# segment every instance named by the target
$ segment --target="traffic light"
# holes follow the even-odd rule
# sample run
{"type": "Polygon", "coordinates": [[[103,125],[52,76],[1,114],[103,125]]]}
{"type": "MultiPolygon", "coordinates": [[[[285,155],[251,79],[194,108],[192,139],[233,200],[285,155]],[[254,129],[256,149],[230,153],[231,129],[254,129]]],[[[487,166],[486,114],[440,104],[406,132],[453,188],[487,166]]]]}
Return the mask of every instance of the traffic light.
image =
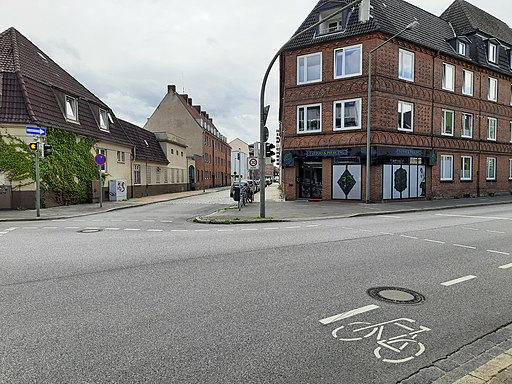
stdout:
{"type": "Polygon", "coordinates": [[[255,155],[255,145],[253,144],[249,144],[249,156],[251,156],[251,157],[255,155]]]}
{"type": "Polygon", "coordinates": [[[30,144],[29,142],[29,147],[32,151],[36,151],[38,148],[38,143],[36,142],[31,142],[30,144]]]}
{"type": "Polygon", "coordinates": [[[271,143],[265,143],[265,157],[270,157],[276,154],[275,153],[273,150],[275,147],[275,145],[271,143]]]}
{"type": "Polygon", "coordinates": [[[52,146],[48,144],[43,144],[42,153],[42,158],[50,156],[52,153],[52,146]]]}

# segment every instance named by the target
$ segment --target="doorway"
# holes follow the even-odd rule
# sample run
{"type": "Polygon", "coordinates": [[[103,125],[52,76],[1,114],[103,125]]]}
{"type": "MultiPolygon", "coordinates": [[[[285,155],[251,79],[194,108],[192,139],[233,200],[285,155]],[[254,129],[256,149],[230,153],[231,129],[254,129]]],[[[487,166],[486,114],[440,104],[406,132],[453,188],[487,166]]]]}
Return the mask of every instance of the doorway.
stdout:
{"type": "Polygon", "coordinates": [[[299,187],[299,198],[307,198],[322,199],[322,161],[304,161],[300,170],[299,187]]]}

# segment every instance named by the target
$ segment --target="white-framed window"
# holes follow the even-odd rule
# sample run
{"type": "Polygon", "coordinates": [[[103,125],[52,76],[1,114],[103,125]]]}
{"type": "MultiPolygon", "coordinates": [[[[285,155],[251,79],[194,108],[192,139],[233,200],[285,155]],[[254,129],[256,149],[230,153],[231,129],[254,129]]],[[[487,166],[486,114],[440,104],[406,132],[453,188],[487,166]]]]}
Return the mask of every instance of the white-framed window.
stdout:
{"type": "Polygon", "coordinates": [[[462,122],[461,133],[461,137],[470,138],[472,138],[473,125],[474,119],[473,114],[466,113],[462,113],[462,122]]]}
{"type": "Polygon", "coordinates": [[[334,102],[334,113],[333,130],[360,129],[361,127],[361,98],[357,99],[352,99],[334,102]]]}
{"type": "Polygon", "coordinates": [[[470,156],[461,156],[461,167],[460,180],[466,180],[464,181],[472,180],[472,157],[470,156]]]}
{"type": "Polygon", "coordinates": [[[297,57],[297,84],[303,84],[307,83],[318,82],[322,80],[322,53],[321,52],[300,56],[297,57]]]}
{"type": "Polygon", "coordinates": [[[496,180],[496,158],[488,157],[486,160],[486,180],[496,180]]]}
{"type": "Polygon", "coordinates": [[[398,104],[398,130],[409,131],[413,131],[414,119],[414,104],[409,102],[399,101],[398,104]]]}
{"type": "Polygon", "coordinates": [[[510,121],[510,141],[512,144],[512,121],[510,121]]]}
{"type": "Polygon", "coordinates": [[[440,180],[443,181],[449,181],[453,180],[453,155],[441,155],[440,158],[441,158],[440,165],[440,180]]]}
{"type": "Polygon", "coordinates": [[[497,63],[498,51],[498,47],[495,43],[489,42],[488,45],[488,61],[492,63],[497,63]]]}
{"type": "Polygon", "coordinates": [[[99,109],[99,123],[100,129],[108,131],[109,129],[109,117],[107,111],[102,109],[99,109]]]}
{"type": "Polygon", "coordinates": [[[69,120],[74,122],[78,122],[78,99],[74,97],[65,95],[66,118],[69,120]]]}
{"type": "Polygon", "coordinates": [[[106,160],[104,164],[100,165],[100,168],[102,172],[107,172],[107,161],[108,163],[107,151],[108,150],[104,149],[97,148],[96,150],[96,154],[101,154],[105,156],[106,160]]]}
{"type": "Polygon", "coordinates": [[[334,50],[335,70],[334,78],[339,78],[355,76],[362,74],[362,45],[355,45],[334,50]]]}
{"type": "Polygon", "coordinates": [[[311,105],[297,106],[297,132],[300,133],[321,132],[321,104],[313,104],[311,105]]]}
{"type": "Polygon", "coordinates": [[[488,80],[488,100],[493,101],[497,101],[497,96],[498,80],[494,78],[489,77],[488,80]]]}
{"type": "Polygon", "coordinates": [[[445,90],[454,91],[455,77],[455,68],[452,64],[443,63],[443,69],[442,88],[445,90]]]}
{"type": "Polygon", "coordinates": [[[443,108],[442,113],[442,134],[444,135],[453,136],[454,134],[454,111],[450,110],[444,110],[443,108]]]}
{"type": "Polygon", "coordinates": [[[487,140],[496,141],[497,129],[497,119],[495,118],[490,117],[489,116],[488,121],[487,140]]]}
{"type": "Polygon", "coordinates": [[[462,42],[463,41],[458,41],[457,44],[457,50],[458,54],[465,56],[466,56],[466,43],[462,42]]]}
{"type": "Polygon", "coordinates": [[[138,164],[134,164],[133,167],[133,183],[139,185],[141,184],[141,178],[140,165],[138,164]]]}
{"type": "Polygon", "coordinates": [[[512,180],[512,159],[509,159],[509,180],[512,180]]]}
{"type": "Polygon", "coordinates": [[[468,95],[472,96],[473,94],[473,72],[467,70],[463,70],[462,85],[462,92],[464,95],[468,95]]]}
{"type": "Polygon", "coordinates": [[[117,162],[120,163],[125,163],[125,152],[121,151],[117,151],[117,162]]]}
{"type": "Polygon", "coordinates": [[[399,73],[398,77],[403,80],[414,81],[414,53],[412,52],[401,49],[399,49],[399,73]]]}

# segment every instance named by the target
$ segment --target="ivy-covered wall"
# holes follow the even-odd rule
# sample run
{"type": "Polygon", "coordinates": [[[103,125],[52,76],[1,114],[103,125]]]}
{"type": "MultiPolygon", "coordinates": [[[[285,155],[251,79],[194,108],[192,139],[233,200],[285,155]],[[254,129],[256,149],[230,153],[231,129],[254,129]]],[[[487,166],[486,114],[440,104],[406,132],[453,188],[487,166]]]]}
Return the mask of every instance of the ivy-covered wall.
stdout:
{"type": "MultiPolygon", "coordinates": [[[[90,198],[89,182],[98,178],[98,169],[94,160],[93,149],[97,141],[92,138],[83,137],[73,133],[53,128],[48,128],[45,142],[52,146],[52,155],[40,159],[41,190],[51,192],[58,204],[74,204],[88,202],[90,198]]],[[[15,189],[35,183],[35,155],[26,142],[10,134],[0,132],[0,171],[15,189]]]]}

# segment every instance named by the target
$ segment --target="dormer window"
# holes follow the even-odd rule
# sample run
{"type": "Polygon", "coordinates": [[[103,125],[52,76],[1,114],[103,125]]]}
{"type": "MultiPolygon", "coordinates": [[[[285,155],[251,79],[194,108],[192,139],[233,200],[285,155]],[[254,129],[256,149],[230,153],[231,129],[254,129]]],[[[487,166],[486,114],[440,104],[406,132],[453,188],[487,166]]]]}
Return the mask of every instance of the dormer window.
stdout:
{"type": "MultiPolygon", "coordinates": [[[[327,20],[319,25],[319,35],[327,34],[332,33],[341,32],[345,30],[350,16],[351,12],[350,10],[346,10],[332,18],[327,20]]],[[[320,20],[326,19],[330,15],[337,11],[337,9],[330,9],[320,13],[320,20]]]]}
{"type": "Polygon", "coordinates": [[[463,41],[458,41],[457,44],[457,50],[458,54],[463,55],[461,56],[466,56],[466,43],[462,42],[463,41]]]}
{"type": "Polygon", "coordinates": [[[65,99],[66,115],[67,120],[75,122],[78,122],[78,99],[74,97],[68,96],[66,95],[65,99]]]}
{"type": "Polygon", "coordinates": [[[109,117],[107,111],[102,109],[99,109],[99,125],[101,130],[105,130],[108,131],[109,129],[109,117]]]}
{"type": "Polygon", "coordinates": [[[497,63],[498,51],[498,46],[497,44],[490,41],[488,43],[488,61],[495,64],[497,63]]]}

